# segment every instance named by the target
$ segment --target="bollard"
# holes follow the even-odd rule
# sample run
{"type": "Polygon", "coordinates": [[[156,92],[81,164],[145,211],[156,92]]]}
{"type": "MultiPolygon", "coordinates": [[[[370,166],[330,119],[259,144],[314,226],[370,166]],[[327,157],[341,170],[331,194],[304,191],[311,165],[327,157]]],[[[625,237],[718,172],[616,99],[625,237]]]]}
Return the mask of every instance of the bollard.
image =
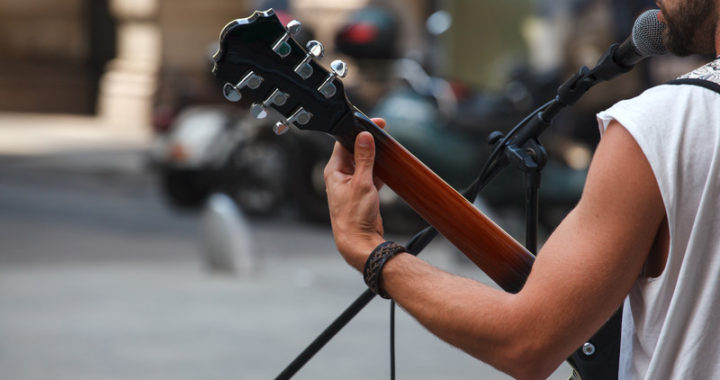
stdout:
{"type": "Polygon", "coordinates": [[[203,257],[206,265],[213,272],[232,274],[250,274],[255,270],[254,259],[254,245],[252,234],[248,223],[234,201],[225,194],[216,193],[210,196],[207,202],[201,218],[201,228],[203,257]]]}

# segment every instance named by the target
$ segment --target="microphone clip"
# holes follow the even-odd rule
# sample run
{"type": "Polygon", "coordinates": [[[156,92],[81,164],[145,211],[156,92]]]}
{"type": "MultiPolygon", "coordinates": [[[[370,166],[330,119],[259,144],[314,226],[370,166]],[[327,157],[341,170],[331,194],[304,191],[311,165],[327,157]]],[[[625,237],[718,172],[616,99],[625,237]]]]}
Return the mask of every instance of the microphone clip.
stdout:
{"type": "Polygon", "coordinates": [[[637,54],[632,44],[626,43],[613,43],[608,49],[602,57],[598,61],[596,65],[588,74],[592,76],[597,81],[607,81],[632,70],[635,64],[640,61],[643,57],[637,54]],[[622,62],[630,63],[629,65],[621,63],[622,62]]]}
{"type": "Polygon", "coordinates": [[[583,65],[577,72],[558,88],[556,100],[565,106],[571,106],[576,104],[589,89],[598,83],[603,81],[607,81],[632,70],[634,66],[626,66],[617,62],[615,58],[619,49],[621,48],[621,44],[617,43],[611,45],[602,57],[598,61],[596,65],[592,70],[583,65]]]}

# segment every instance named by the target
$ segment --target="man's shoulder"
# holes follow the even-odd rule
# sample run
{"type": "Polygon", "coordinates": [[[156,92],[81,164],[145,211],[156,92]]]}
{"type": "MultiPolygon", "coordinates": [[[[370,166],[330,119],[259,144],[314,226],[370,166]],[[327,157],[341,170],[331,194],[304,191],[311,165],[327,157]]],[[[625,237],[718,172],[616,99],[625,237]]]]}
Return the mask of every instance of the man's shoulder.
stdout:
{"type": "Polygon", "coordinates": [[[697,99],[697,96],[701,96],[704,91],[702,88],[708,89],[720,94],[720,56],[718,58],[690,72],[678,77],[674,80],[652,87],[633,99],[629,99],[630,103],[642,103],[648,101],[656,103],[656,105],[665,105],[671,108],[675,105],[682,104],[681,99],[686,98],[689,100],[697,99]],[[686,85],[685,91],[678,91],[677,85],[686,85]]]}
{"type": "Polygon", "coordinates": [[[691,80],[701,80],[711,82],[720,85],[720,56],[719,58],[704,65],[693,71],[682,76],[678,77],[676,81],[691,80]]]}
{"type": "Polygon", "coordinates": [[[667,84],[674,85],[692,85],[704,88],[720,94],[720,56],[716,60],[712,61],[693,71],[677,78],[667,84]]]}

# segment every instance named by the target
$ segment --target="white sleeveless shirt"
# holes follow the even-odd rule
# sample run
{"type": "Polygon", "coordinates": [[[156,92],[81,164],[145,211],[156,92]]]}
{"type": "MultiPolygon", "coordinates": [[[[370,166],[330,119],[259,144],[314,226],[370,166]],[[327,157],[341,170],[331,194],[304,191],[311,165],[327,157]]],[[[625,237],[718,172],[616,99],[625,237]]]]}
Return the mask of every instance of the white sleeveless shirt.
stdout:
{"type": "MultiPolygon", "coordinates": [[[[710,89],[688,84],[678,85],[665,84],[649,89],[636,98],[620,102],[597,115],[602,133],[613,119],[623,125],[635,139],[649,162],[659,186],[668,219],[670,244],[666,267],[658,278],[639,278],[625,301],[619,379],[720,379],[720,94],[710,89]]],[[[720,84],[720,58],[681,78],[700,78],[720,84]]]]}

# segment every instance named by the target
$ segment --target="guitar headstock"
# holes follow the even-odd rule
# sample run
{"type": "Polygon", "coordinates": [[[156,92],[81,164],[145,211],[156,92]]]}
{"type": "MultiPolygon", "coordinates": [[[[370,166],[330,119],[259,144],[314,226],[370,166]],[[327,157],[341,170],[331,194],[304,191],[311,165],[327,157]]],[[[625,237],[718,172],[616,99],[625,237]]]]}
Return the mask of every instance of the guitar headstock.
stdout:
{"type": "Polygon", "coordinates": [[[271,108],[279,112],[279,120],[275,127],[276,134],[282,133],[291,125],[304,129],[333,133],[338,126],[348,122],[355,110],[348,101],[340,78],[345,76],[347,69],[343,61],[332,61],[330,72],[314,61],[323,56],[323,45],[317,41],[310,41],[304,49],[292,38],[301,28],[300,22],[292,21],[285,28],[271,9],[266,11],[256,11],[249,17],[235,20],[226,25],[220,34],[219,49],[215,55],[213,73],[226,83],[222,91],[229,101],[247,99],[253,102],[251,110],[253,115],[260,118],[265,117],[271,108]]]}

